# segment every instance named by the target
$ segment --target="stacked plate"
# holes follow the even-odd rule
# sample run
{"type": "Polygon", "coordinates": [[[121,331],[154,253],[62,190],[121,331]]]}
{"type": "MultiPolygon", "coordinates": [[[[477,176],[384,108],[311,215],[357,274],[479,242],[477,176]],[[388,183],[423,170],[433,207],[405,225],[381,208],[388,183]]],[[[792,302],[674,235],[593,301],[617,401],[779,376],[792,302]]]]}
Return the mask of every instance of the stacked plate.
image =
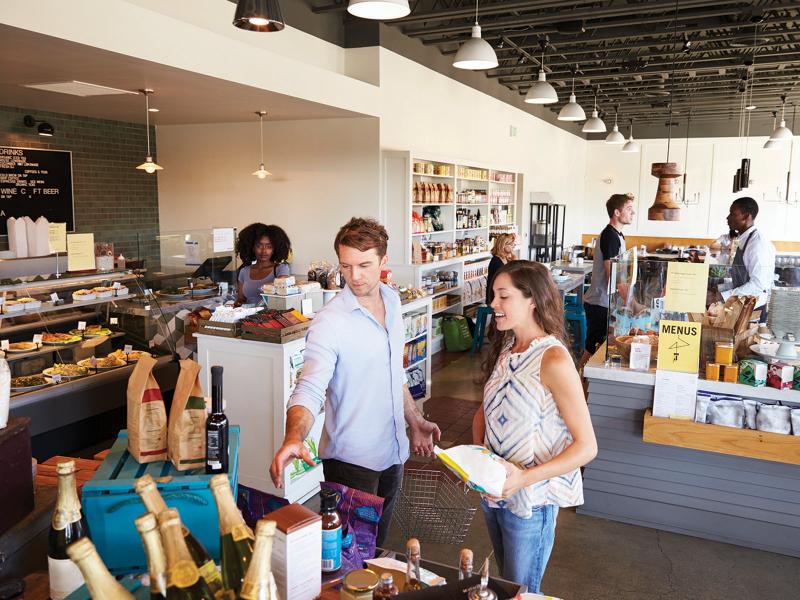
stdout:
{"type": "Polygon", "coordinates": [[[800,287],[787,287],[783,288],[773,288],[769,305],[768,324],[774,334],[777,342],[785,341],[787,334],[793,335],[795,340],[800,340],[800,287]]]}

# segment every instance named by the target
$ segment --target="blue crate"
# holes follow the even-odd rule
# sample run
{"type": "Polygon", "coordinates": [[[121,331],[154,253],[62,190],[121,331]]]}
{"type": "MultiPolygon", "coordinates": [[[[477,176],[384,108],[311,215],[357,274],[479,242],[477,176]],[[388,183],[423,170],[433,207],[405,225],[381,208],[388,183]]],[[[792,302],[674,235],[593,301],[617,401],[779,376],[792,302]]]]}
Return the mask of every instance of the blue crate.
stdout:
{"type": "MultiPolygon", "coordinates": [[[[145,512],[145,507],[135,490],[135,480],[148,473],[157,481],[167,476],[173,479],[156,485],[167,505],[179,510],[182,522],[205,547],[215,561],[219,561],[219,529],[216,505],[209,487],[210,475],[206,475],[203,469],[177,471],[169,461],[159,461],[140,465],[127,451],[127,430],[122,430],[106,458],[91,480],[82,487],[82,506],[86,519],[90,537],[109,570],[116,575],[146,572],[147,564],[142,544],[134,520],[145,512]]],[[[237,498],[239,426],[231,426],[229,437],[229,471],[234,497],[237,498]]]]}

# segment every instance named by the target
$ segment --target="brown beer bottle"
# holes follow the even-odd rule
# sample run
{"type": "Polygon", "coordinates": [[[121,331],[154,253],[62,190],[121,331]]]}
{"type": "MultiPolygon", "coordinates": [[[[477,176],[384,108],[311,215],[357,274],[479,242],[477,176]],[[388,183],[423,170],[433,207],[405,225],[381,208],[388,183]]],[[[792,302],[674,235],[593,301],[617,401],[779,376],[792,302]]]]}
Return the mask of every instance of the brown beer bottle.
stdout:
{"type": "Polygon", "coordinates": [[[99,555],[94,545],[88,538],[84,537],[70,545],[67,549],[68,556],[78,567],[83,576],[91,598],[95,600],[134,600],[134,596],[127,590],[111,575],[99,555]]]}
{"type": "Polygon", "coordinates": [[[218,511],[219,520],[221,557],[222,579],[224,587],[239,593],[253,553],[253,534],[244,521],[235,503],[227,474],[219,474],[210,478],[210,487],[215,499],[218,511]]]}
{"type": "MultiPolygon", "coordinates": [[[[220,592],[223,588],[221,576],[209,554],[203,546],[187,528],[182,525],[182,531],[189,551],[202,576],[214,594],[220,592]]],[[[148,473],[136,481],[135,488],[147,510],[157,516],[168,509],[152,477],[148,473]]]]}
{"type": "Polygon", "coordinates": [[[271,567],[272,546],[276,528],[276,521],[263,519],[257,522],[253,554],[242,585],[239,597],[243,600],[278,600],[277,589],[271,567]]]}
{"type": "Polygon", "coordinates": [[[157,515],[167,562],[167,600],[214,600],[214,595],[206,582],[201,576],[198,568],[190,554],[182,532],[180,519],[177,509],[168,509],[157,515]]]}
{"type": "Polygon", "coordinates": [[[403,591],[406,592],[419,590],[423,589],[420,574],[420,545],[418,539],[412,538],[407,541],[406,550],[407,559],[406,580],[403,591]]]}
{"type": "Polygon", "coordinates": [[[153,513],[149,512],[135,519],[135,524],[141,536],[147,559],[150,584],[150,594],[151,600],[164,600],[167,595],[167,572],[166,559],[156,518],[153,513]]]}

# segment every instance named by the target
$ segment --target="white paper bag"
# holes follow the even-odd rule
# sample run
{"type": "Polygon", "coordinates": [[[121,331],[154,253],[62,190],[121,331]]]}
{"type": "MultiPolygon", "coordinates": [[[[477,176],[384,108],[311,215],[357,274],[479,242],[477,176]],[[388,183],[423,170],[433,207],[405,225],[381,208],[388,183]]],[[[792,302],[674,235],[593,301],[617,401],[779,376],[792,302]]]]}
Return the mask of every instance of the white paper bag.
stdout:
{"type": "Polygon", "coordinates": [[[9,239],[9,249],[15,253],[17,258],[24,258],[28,256],[27,249],[27,232],[25,222],[23,218],[17,219],[12,217],[7,220],[9,239]]]}
{"type": "Polygon", "coordinates": [[[50,254],[49,247],[49,222],[47,218],[41,215],[35,222],[34,226],[35,232],[35,252],[32,256],[46,256],[50,254]]]}
{"type": "Polygon", "coordinates": [[[31,257],[36,256],[36,231],[34,221],[29,216],[25,216],[23,219],[25,223],[27,247],[27,256],[31,257]]]}
{"type": "Polygon", "coordinates": [[[10,408],[10,392],[11,374],[7,363],[5,359],[0,359],[0,430],[7,426],[10,408]]]}

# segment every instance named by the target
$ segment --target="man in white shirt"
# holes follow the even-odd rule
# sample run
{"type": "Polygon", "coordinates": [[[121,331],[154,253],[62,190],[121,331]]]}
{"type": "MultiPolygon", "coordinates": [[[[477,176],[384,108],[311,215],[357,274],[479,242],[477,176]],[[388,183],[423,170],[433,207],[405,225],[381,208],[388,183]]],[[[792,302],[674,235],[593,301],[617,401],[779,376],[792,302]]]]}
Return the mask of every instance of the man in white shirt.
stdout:
{"type": "Polygon", "coordinates": [[[758,297],[755,309],[761,309],[761,322],[766,322],[767,311],[770,294],[774,279],[775,265],[775,247],[756,227],[754,223],[759,211],[758,203],[750,197],[741,197],[732,202],[727,220],[729,228],[737,232],[737,247],[731,268],[732,284],[726,289],[720,288],[722,298],[726,300],[733,295],[748,295],[758,297]]]}

